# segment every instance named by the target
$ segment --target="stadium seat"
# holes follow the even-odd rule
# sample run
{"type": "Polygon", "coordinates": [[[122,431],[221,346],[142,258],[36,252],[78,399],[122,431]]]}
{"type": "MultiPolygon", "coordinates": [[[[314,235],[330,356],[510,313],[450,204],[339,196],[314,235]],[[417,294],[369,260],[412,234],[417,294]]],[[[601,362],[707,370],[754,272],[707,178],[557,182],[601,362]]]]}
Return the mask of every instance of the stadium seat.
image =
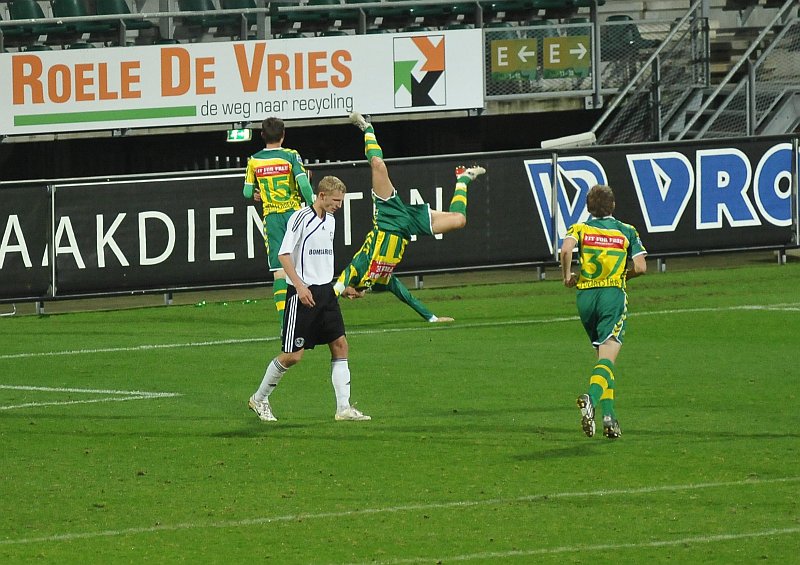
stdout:
{"type": "Polygon", "coordinates": [[[723,5],[722,9],[728,11],[739,11],[747,9],[749,7],[757,6],[759,4],[759,0],[726,0],[724,5],[723,5]]]}
{"type": "MultiPolygon", "coordinates": [[[[366,7],[359,9],[364,15],[364,24],[368,26],[371,25],[393,29],[412,23],[407,9],[396,7],[366,7]]],[[[346,11],[347,12],[348,24],[359,26],[361,21],[359,10],[346,11]]],[[[367,3],[375,3],[375,0],[346,0],[344,4],[351,5],[355,5],[367,3]]]]}
{"type": "MultiPolygon", "coordinates": [[[[554,22],[546,19],[537,19],[524,22],[521,26],[531,28],[524,31],[524,36],[528,38],[533,38],[538,40],[539,50],[541,51],[543,47],[543,43],[545,38],[559,37],[558,29],[555,26],[554,22]]],[[[539,60],[541,61],[541,53],[539,60]]]]}
{"type": "MultiPolygon", "coordinates": [[[[361,13],[364,13],[363,23],[367,26],[373,26],[393,29],[396,27],[390,22],[384,20],[384,16],[392,13],[391,9],[383,8],[362,8],[357,4],[374,4],[376,0],[345,0],[345,5],[351,5],[360,9],[358,10],[347,10],[347,22],[342,21],[342,25],[349,24],[360,28],[361,22],[361,13]]],[[[398,8],[393,9],[398,11],[398,8]]]]}
{"type": "Polygon", "coordinates": [[[400,33],[428,32],[432,31],[430,27],[425,26],[421,25],[412,25],[410,26],[404,27],[397,30],[400,33]]]}
{"type": "MultiPolygon", "coordinates": [[[[236,15],[228,15],[229,20],[217,28],[215,36],[219,36],[243,39],[249,38],[249,30],[257,25],[257,14],[253,13],[236,15]]],[[[255,0],[220,0],[220,8],[225,10],[244,9],[253,9],[257,8],[255,0]]]]}
{"type": "MultiPolygon", "coordinates": [[[[149,20],[143,19],[127,19],[116,22],[107,22],[116,28],[116,44],[124,44],[124,38],[122,29],[123,25],[125,30],[133,30],[137,31],[153,29],[157,26],[155,23],[149,20]]],[[[131,13],[127,0],[95,0],[95,10],[98,15],[127,15],[131,13]]]]}
{"type": "Polygon", "coordinates": [[[212,0],[178,0],[179,10],[183,12],[206,12],[205,14],[176,17],[175,20],[176,25],[175,32],[176,37],[188,39],[190,41],[198,41],[202,39],[203,35],[210,33],[211,29],[234,25],[238,23],[237,16],[214,14],[217,10],[212,0]]]}
{"type": "Polygon", "coordinates": [[[443,26],[443,29],[448,30],[470,29],[474,29],[474,25],[472,24],[456,21],[458,22],[449,23],[443,26]]]}
{"type": "MultiPolygon", "coordinates": [[[[0,42],[0,50],[5,53],[5,46],[8,45],[17,46],[25,43],[25,42],[29,36],[21,26],[3,26],[0,30],[2,34],[2,42],[0,42]]],[[[2,15],[0,15],[0,21],[2,21],[2,15]]]]}
{"type": "MultiPolygon", "coordinates": [[[[23,42],[20,35],[21,42],[26,45],[36,44],[42,36],[46,36],[51,33],[56,35],[66,33],[68,30],[67,26],[55,24],[36,24],[20,23],[19,27],[27,37],[23,42]]],[[[9,14],[11,20],[21,20],[41,19],[45,17],[42,9],[37,0],[13,0],[9,5],[9,14]]]]}
{"type": "Polygon", "coordinates": [[[621,84],[627,84],[636,73],[642,60],[642,49],[649,49],[660,44],[657,40],[647,40],[642,38],[638,28],[629,15],[613,15],[608,17],[605,23],[601,26],[600,35],[600,59],[611,64],[609,76],[613,76],[621,84]]]}
{"type": "Polygon", "coordinates": [[[622,14],[609,16],[606,21],[607,25],[601,27],[601,60],[608,61],[634,58],[640,49],[647,48],[653,48],[659,45],[659,41],[645,39],[641,36],[638,27],[630,16],[622,14]]]}
{"type": "MultiPolygon", "coordinates": [[[[431,27],[442,27],[451,21],[451,6],[447,4],[435,4],[427,5],[421,1],[419,6],[410,8],[408,14],[410,21],[431,27]]],[[[396,2],[401,0],[389,0],[396,2]]]]}
{"type": "MultiPolygon", "coordinates": [[[[52,13],[53,17],[85,17],[90,15],[84,0],[51,0],[52,13]]],[[[86,22],[73,22],[67,25],[72,30],[80,37],[86,34],[108,33],[116,28],[108,22],[98,21],[88,21],[86,22]]]]}
{"type": "Polygon", "coordinates": [[[491,39],[515,39],[519,38],[517,28],[512,23],[503,21],[484,22],[484,29],[491,30],[491,39]]]}
{"type": "Polygon", "coordinates": [[[454,2],[449,9],[449,23],[457,23],[472,24],[477,27],[483,24],[483,6],[477,2],[454,2]]]}
{"type": "Polygon", "coordinates": [[[292,30],[293,22],[289,18],[289,13],[277,10],[280,7],[287,8],[292,6],[301,4],[301,0],[297,0],[292,2],[284,2],[280,3],[274,2],[267,2],[267,7],[271,8],[267,14],[270,24],[270,34],[277,39],[281,34],[292,30]]]}
{"type": "MultiPolygon", "coordinates": [[[[384,11],[383,16],[386,23],[391,26],[400,27],[408,27],[416,24],[437,27],[447,22],[449,11],[449,6],[440,4],[426,5],[421,1],[417,7],[389,7],[384,11]]],[[[405,0],[387,0],[390,4],[394,2],[401,2],[405,0]]]]}
{"type": "Polygon", "coordinates": [[[309,37],[299,31],[294,30],[290,30],[280,34],[278,39],[285,39],[304,38],[309,37]]]}
{"type": "Polygon", "coordinates": [[[565,35],[570,36],[587,36],[591,34],[591,20],[587,17],[572,17],[567,19],[565,23],[571,25],[565,29],[565,35]]]}
{"type": "Polygon", "coordinates": [[[489,20],[493,20],[509,22],[516,21],[522,21],[534,17],[539,9],[536,5],[536,0],[499,0],[501,1],[482,2],[484,21],[489,20]]]}
{"type": "Polygon", "coordinates": [[[339,0],[308,0],[308,2],[302,5],[309,7],[316,7],[320,10],[310,10],[279,12],[278,19],[276,24],[280,30],[299,29],[304,31],[321,33],[322,31],[334,28],[336,21],[341,19],[346,15],[344,11],[324,9],[326,6],[339,5],[341,4],[339,0]]]}
{"type": "MultiPolygon", "coordinates": [[[[255,0],[220,0],[220,8],[225,10],[242,9],[256,9],[257,7],[255,0]]],[[[251,26],[257,25],[257,15],[254,13],[244,14],[244,15],[251,26]]]]}
{"type": "Polygon", "coordinates": [[[74,42],[76,43],[67,44],[64,48],[69,50],[78,49],[87,49],[96,48],[95,44],[87,42],[74,42]]]}
{"type": "Polygon", "coordinates": [[[50,51],[54,49],[51,46],[43,44],[37,43],[33,44],[24,46],[19,49],[24,52],[31,51],[31,52],[42,51],[50,51]]]}
{"type": "MultiPolygon", "coordinates": [[[[535,6],[537,10],[544,10],[544,14],[546,18],[557,19],[565,19],[573,16],[582,8],[591,8],[594,4],[596,0],[533,0],[535,6]]],[[[605,4],[605,0],[597,0],[597,5],[601,6],[605,4]]]]}

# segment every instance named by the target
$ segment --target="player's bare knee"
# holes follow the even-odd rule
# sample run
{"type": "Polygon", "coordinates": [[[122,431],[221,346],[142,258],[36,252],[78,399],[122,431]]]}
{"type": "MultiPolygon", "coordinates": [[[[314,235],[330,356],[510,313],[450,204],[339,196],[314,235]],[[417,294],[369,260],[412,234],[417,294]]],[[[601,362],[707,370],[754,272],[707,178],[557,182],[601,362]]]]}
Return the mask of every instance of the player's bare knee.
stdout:
{"type": "Polygon", "coordinates": [[[300,362],[303,356],[304,350],[297,350],[299,351],[291,352],[287,353],[287,352],[282,353],[278,358],[279,363],[288,369],[290,367],[300,362]]]}
{"type": "Polygon", "coordinates": [[[340,359],[346,359],[348,355],[349,348],[348,343],[344,335],[329,344],[331,355],[333,360],[340,359]]]}
{"type": "Polygon", "coordinates": [[[387,168],[385,163],[383,159],[377,156],[372,156],[370,160],[370,165],[373,171],[382,173],[388,175],[387,168]]]}

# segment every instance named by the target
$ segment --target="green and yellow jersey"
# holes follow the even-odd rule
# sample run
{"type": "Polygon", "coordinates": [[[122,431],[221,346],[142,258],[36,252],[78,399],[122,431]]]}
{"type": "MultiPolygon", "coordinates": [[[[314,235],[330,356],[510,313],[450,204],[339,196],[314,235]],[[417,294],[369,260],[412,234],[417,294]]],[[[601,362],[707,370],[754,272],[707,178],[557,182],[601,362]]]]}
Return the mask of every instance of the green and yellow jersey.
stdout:
{"type": "Polygon", "coordinates": [[[252,198],[254,191],[259,190],[261,198],[263,215],[300,209],[303,199],[311,206],[313,199],[313,191],[301,158],[297,151],[284,148],[267,148],[251,156],[248,161],[243,191],[245,198],[252,198]]]}
{"type": "Polygon", "coordinates": [[[375,228],[367,236],[364,243],[351,262],[340,275],[337,281],[337,289],[339,293],[348,285],[360,290],[370,288],[374,285],[388,285],[394,270],[401,260],[408,240],[397,234],[388,232],[375,228]]]}
{"type": "Polygon", "coordinates": [[[359,289],[370,288],[374,285],[389,285],[394,270],[401,260],[407,245],[413,235],[433,235],[430,206],[426,204],[406,205],[395,191],[388,199],[384,200],[373,194],[373,230],[368,234],[362,246],[338,278],[335,289],[339,294],[347,285],[359,289]]]}
{"type": "Polygon", "coordinates": [[[584,223],[578,223],[571,226],[564,237],[577,240],[580,265],[581,267],[577,283],[577,289],[584,289],[606,287],[616,287],[624,289],[626,284],[626,269],[627,259],[647,252],[642,244],[637,231],[632,225],[626,224],[610,216],[599,219],[591,219],[584,223]]]}

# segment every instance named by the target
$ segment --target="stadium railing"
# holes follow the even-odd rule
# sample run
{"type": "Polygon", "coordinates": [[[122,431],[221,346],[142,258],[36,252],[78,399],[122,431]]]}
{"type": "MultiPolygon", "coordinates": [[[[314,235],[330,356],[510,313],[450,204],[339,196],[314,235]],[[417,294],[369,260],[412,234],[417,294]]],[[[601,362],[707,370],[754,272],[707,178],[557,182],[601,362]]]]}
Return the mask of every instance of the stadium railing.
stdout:
{"type": "MultiPolygon", "coordinates": [[[[212,40],[216,37],[227,37],[264,39],[291,31],[308,31],[318,33],[339,28],[362,34],[366,33],[370,26],[395,30],[421,25],[430,28],[441,28],[461,23],[482,27],[484,21],[507,21],[517,23],[539,16],[562,19],[595,6],[604,6],[606,0],[516,0],[494,1],[480,0],[464,1],[442,0],[305,0],[219,0],[219,7],[211,0],[165,0],[159,3],[159,11],[136,13],[122,0],[114,0],[115,8],[105,6],[109,0],[98,2],[95,13],[89,12],[85,0],[52,0],[49,10],[43,10],[38,0],[15,0],[8,3],[10,20],[25,20],[27,31],[39,31],[39,36],[51,35],[48,42],[60,44],[65,42],[55,40],[59,33],[86,35],[91,32],[108,31],[109,26],[119,29],[120,39],[113,44],[125,45],[123,34],[129,31],[145,30],[158,26],[161,30],[160,35],[148,36],[148,42],[154,43],[161,39],[172,39],[175,27],[189,28],[185,38],[193,41],[212,40]],[[249,33],[254,26],[256,34],[249,33]]],[[[3,21],[0,17],[0,49],[7,37],[10,46],[17,46],[12,40],[21,35],[19,23],[3,21]]],[[[93,39],[100,43],[106,42],[103,37],[93,39]]],[[[25,43],[37,43],[38,38],[25,43]]]]}

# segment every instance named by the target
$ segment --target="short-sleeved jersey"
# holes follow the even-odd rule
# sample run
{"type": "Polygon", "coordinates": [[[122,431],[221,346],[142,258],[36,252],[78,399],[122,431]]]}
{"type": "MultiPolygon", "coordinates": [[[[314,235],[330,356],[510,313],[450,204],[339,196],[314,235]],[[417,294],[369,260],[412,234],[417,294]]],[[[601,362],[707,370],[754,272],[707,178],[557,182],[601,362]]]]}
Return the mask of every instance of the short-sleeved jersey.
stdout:
{"type": "Polygon", "coordinates": [[[627,259],[645,253],[646,250],[642,244],[637,231],[633,226],[619,221],[610,216],[603,218],[590,220],[584,223],[578,223],[571,226],[564,237],[577,240],[581,270],[577,283],[577,289],[605,287],[618,287],[624,289],[626,282],[625,276],[627,259]]]}
{"type": "Polygon", "coordinates": [[[282,148],[260,150],[249,158],[246,171],[245,186],[251,186],[260,193],[264,215],[274,212],[281,212],[289,210],[296,210],[301,207],[303,198],[298,183],[298,177],[307,175],[300,156],[296,150],[282,148]]]}
{"type": "Polygon", "coordinates": [[[298,275],[308,285],[321,285],[331,283],[334,273],[334,254],[333,247],[335,228],[335,219],[333,214],[325,213],[321,219],[313,207],[306,207],[293,213],[289,220],[286,233],[279,251],[280,255],[289,254],[293,262],[298,275]]]}
{"type": "Polygon", "coordinates": [[[388,285],[395,267],[399,264],[403,256],[408,240],[398,235],[375,228],[367,236],[363,245],[355,255],[350,263],[340,275],[337,282],[341,283],[342,287],[351,286],[357,289],[371,288],[374,284],[383,285],[388,285]]]}

